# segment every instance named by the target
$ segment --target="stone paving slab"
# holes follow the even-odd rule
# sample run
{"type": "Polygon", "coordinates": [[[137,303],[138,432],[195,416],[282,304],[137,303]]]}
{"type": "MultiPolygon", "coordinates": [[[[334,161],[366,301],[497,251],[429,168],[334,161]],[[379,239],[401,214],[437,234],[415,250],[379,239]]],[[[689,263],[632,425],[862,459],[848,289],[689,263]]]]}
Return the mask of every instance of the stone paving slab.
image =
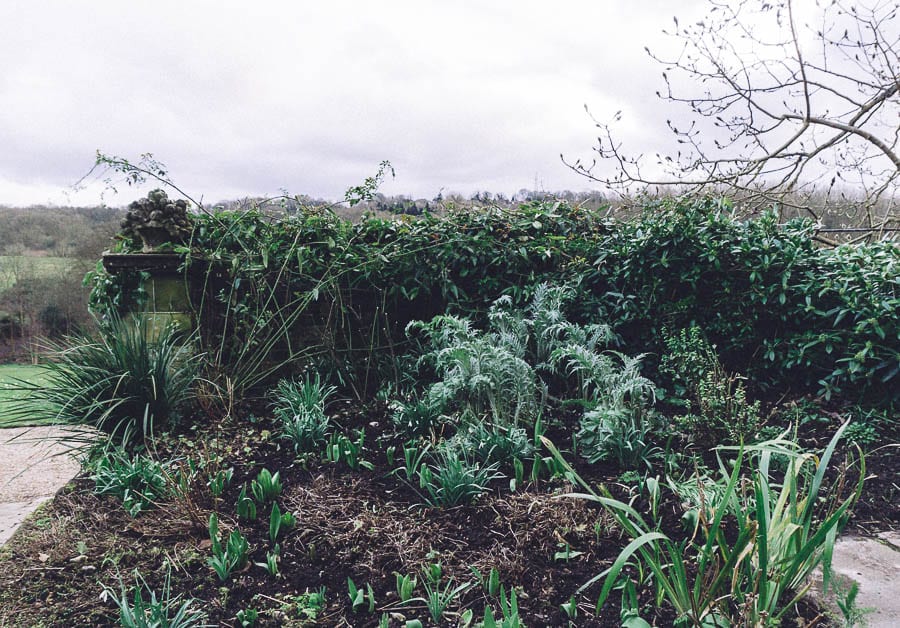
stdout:
{"type": "Polygon", "coordinates": [[[858,609],[872,608],[872,612],[864,616],[865,624],[870,628],[900,628],[900,532],[887,532],[874,537],[846,536],[838,539],[833,556],[833,569],[834,573],[859,583],[859,592],[856,602],[858,609]]]}
{"type": "Polygon", "coordinates": [[[67,449],[64,438],[72,432],[52,425],[39,427],[0,429],[0,547],[10,538],[22,521],[42,503],[51,497],[79,472],[81,466],[74,457],[65,453],[67,449]]]}
{"type": "Polygon", "coordinates": [[[0,503],[0,547],[10,539],[13,534],[29,515],[33,513],[40,505],[52,497],[48,496],[22,502],[16,502],[0,503]]]}

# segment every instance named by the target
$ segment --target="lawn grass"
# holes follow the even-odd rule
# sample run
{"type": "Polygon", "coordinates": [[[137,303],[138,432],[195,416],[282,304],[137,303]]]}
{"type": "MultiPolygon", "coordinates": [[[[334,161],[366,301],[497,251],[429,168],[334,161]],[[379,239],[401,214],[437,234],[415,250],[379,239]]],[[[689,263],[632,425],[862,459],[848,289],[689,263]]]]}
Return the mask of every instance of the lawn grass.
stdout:
{"type": "MultiPolygon", "coordinates": [[[[9,403],[21,399],[22,393],[15,390],[17,380],[22,380],[32,383],[40,383],[45,374],[44,370],[41,366],[14,364],[0,365],[0,428],[8,426],[11,421],[5,414],[9,403]]],[[[35,421],[27,425],[46,424],[46,421],[35,421]]],[[[17,421],[16,425],[21,426],[26,424],[17,421]]]]}
{"type": "Polygon", "coordinates": [[[20,273],[24,276],[39,278],[47,278],[63,276],[78,260],[72,258],[62,257],[16,256],[0,256],[0,292],[10,288],[15,282],[16,273],[20,273]]]}

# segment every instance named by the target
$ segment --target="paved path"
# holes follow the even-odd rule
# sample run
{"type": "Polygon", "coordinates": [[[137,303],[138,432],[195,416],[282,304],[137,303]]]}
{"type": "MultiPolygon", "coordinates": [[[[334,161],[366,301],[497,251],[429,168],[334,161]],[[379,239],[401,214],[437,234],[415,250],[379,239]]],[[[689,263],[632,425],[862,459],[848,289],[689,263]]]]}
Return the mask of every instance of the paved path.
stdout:
{"type": "Polygon", "coordinates": [[[4,544],[26,517],[44,501],[50,498],[71,479],[80,471],[80,464],[70,455],[54,455],[65,451],[66,447],[57,440],[67,433],[63,428],[49,426],[0,429],[0,545],[4,544]]]}
{"type": "Polygon", "coordinates": [[[872,609],[863,616],[867,628],[897,628],[900,624],[900,532],[884,532],[874,538],[847,535],[838,540],[833,555],[833,572],[842,578],[855,581],[859,586],[859,593],[855,603],[859,609],[872,609]]]}

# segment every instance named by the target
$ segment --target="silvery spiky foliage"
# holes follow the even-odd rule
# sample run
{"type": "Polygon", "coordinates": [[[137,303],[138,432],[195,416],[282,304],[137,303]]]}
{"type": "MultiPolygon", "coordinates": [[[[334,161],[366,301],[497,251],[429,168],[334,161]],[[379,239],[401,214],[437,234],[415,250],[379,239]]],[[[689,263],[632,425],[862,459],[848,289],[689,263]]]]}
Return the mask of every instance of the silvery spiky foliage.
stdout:
{"type": "Polygon", "coordinates": [[[427,323],[415,323],[416,327],[426,334],[433,349],[421,357],[420,364],[427,363],[433,367],[440,380],[432,385],[427,392],[428,397],[436,402],[440,401],[444,407],[481,416],[490,416],[494,421],[517,423],[520,419],[533,418],[538,410],[538,380],[533,368],[524,359],[524,349],[514,334],[480,332],[473,329],[469,321],[452,316],[440,316],[427,323]]]}
{"type": "MultiPolygon", "coordinates": [[[[575,399],[586,409],[577,435],[580,451],[590,462],[610,461],[625,469],[643,468],[660,457],[660,449],[650,440],[656,386],[639,372],[643,355],[632,357],[606,348],[614,336],[608,325],[583,325],[569,321],[564,313],[565,304],[575,296],[574,288],[544,284],[537,287],[530,306],[517,309],[509,296],[496,300],[488,312],[489,328],[485,331],[476,330],[468,319],[442,315],[427,323],[415,323],[410,326],[423,334],[430,348],[418,362],[430,365],[439,379],[424,392],[432,417],[439,407],[456,417],[458,429],[447,445],[450,450],[471,455],[481,462],[503,464],[531,453],[526,427],[539,416],[550,387],[537,374],[554,377],[553,388],[561,390],[564,399],[575,399]]],[[[420,418],[422,406],[406,408],[406,419],[420,418]]]]}
{"type": "Polygon", "coordinates": [[[450,411],[465,412],[503,424],[516,424],[521,420],[533,420],[539,412],[547,387],[537,372],[544,372],[577,382],[577,390],[591,407],[603,401],[617,404],[628,400],[639,404],[653,395],[653,384],[639,374],[640,357],[634,358],[602,350],[614,338],[611,329],[604,324],[581,325],[568,320],[564,312],[565,304],[576,296],[573,287],[542,284],[536,288],[531,304],[525,308],[515,308],[510,297],[505,296],[495,301],[488,313],[489,327],[487,331],[478,331],[468,319],[445,315],[436,317],[429,322],[413,322],[409,328],[424,335],[428,349],[418,362],[432,367],[440,380],[427,389],[427,397],[450,411]]]}
{"type": "Polygon", "coordinates": [[[580,422],[580,428],[576,436],[581,454],[590,462],[606,461],[614,463],[621,469],[637,469],[649,466],[660,457],[661,451],[650,440],[652,413],[650,406],[655,400],[655,388],[652,382],[640,374],[640,365],[643,355],[631,357],[614,351],[599,352],[592,346],[591,339],[585,336],[588,342],[581,344],[574,342],[556,348],[551,355],[550,364],[556,371],[576,380],[587,409],[580,422]]]}
{"type": "Polygon", "coordinates": [[[559,372],[565,373],[577,380],[584,400],[592,405],[621,406],[619,405],[640,406],[647,402],[655,402],[655,388],[653,382],[640,374],[640,365],[644,355],[630,356],[614,351],[599,352],[589,346],[575,343],[570,343],[557,348],[551,356],[551,365],[559,372]]]}
{"type": "Polygon", "coordinates": [[[528,359],[535,364],[538,370],[554,371],[551,361],[552,353],[561,347],[576,345],[590,351],[598,351],[613,340],[614,334],[608,324],[580,324],[569,321],[565,312],[566,305],[577,295],[575,289],[568,285],[559,286],[543,282],[536,287],[531,303],[525,308],[513,308],[510,297],[502,297],[495,302],[489,312],[492,330],[504,344],[521,348],[521,356],[528,350],[528,359]]]}

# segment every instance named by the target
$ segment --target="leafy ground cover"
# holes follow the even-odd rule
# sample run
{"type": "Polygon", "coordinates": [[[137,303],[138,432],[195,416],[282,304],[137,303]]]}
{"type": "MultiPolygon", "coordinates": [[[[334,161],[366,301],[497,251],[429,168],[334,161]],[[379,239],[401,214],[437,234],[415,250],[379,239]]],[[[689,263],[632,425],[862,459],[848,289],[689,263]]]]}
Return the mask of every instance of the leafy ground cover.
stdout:
{"type": "Polygon", "coordinates": [[[73,338],[50,355],[45,380],[15,407],[97,427],[107,437],[84,449],[84,473],[0,554],[0,621],[16,625],[437,626],[644,626],[809,625],[827,618],[802,595],[812,569],[827,566],[835,537],[848,524],[864,530],[898,526],[897,421],[890,394],[873,401],[895,378],[896,280],[875,263],[896,257],[887,247],[823,258],[806,244],[803,226],[784,234],[771,221],[741,226],[705,208],[687,211],[693,220],[643,218],[645,229],[613,226],[556,206],[529,208],[521,215],[454,216],[449,224],[367,223],[355,228],[316,214],[281,227],[231,218],[200,224],[198,239],[215,237],[222,255],[234,244],[233,275],[215,274],[217,301],[226,311],[211,335],[148,334],[139,319],[118,319],[114,310],[140,291],[96,274],[96,306],[109,296],[99,338],[73,338]],[[398,243],[410,235],[417,251],[459,256],[443,278],[421,263],[416,285],[399,276],[393,285],[429,294],[424,300],[399,290],[375,304],[385,328],[363,327],[370,344],[346,326],[372,301],[344,288],[384,284],[412,255],[398,243]],[[341,323],[315,324],[301,338],[313,351],[284,349],[305,310],[341,323]],[[808,279],[825,262],[842,282],[813,297],[808,279]],[[743,320],[703,309],[745,295],[743,320]],[[258,229],[274,236],[266,256],[248,244],[258,229]],[[464,269],[487,259],[501,274],[479,278],[464,269]],[[756,277],[751,259],[769,255],[773,277],[756,277]],[[810,325],[828,322],[841,333],[809,340],[810,325]],[[525,285],[520,281],[534,260],[555,259],[525,285]],[[807,295],[806,329],[790,320],[807,295]],[[594,239],[574,237],[575,224],[594,224],[594,239]],[[665,239],[681,257],[673,270],[666,250],[655,250],[665,239]],[[688,250],[696,236],[720,258],[688,250]],[[777,330],[779,342],[767,355],[765,329],[777,330]],[[398,331],[394,308],[414,304],[398,331]],[[370,267],[360,242],[384,256],[370,267]],[[864,319],[843,309],[851,292],[864,319]],[[332,313],[313,304],[335,297],[332,313]],[[650,325],[643,304],[662,316],[650,325]],[[853,270],[841,270],[839,259],[854,259],[853,270]],[[805,365],[817,373],[791,379],[805,365]],[[797,356],[797,338],[812,342],[797,356]]]}

